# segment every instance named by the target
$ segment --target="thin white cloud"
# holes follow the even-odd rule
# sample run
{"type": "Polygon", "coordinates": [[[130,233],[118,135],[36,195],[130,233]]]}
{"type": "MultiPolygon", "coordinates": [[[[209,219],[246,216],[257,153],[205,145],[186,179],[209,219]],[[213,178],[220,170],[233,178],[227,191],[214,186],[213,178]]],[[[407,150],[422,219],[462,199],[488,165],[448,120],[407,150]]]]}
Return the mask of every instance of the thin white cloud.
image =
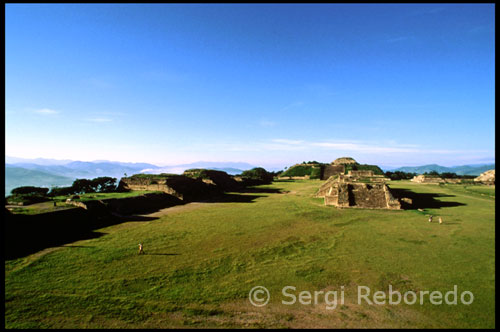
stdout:
{"type": "Polygon", "coordinates": [[[235,151],[282,151],[319,150],[326,150],[337,151],[340,153],[353,153],[393,155],[400,154],[410,155],[413,154],[429,154],[446,155],[490,152],[486,150],[463,150],[441,149],[428,148],[413,144],[399,144],[395,142],[386,143],[376,142],[347,141],[343,140],[327,141],[310,141],[290,139],[279,139],[273,139],[269,141],[263,141],[250,144],[229,144],[225,146],[226,150],[235,151]]]}
{"type": "Polygon", "coordinates": [[[35,114],[36,113],[43,115],[54,115],[59,113],[60,112],[52,109],[44,108],[43,109],[35,110],[35,114]]]}
{"type": "Polygon", "coordinates": [[[98,117],[96,118],[91,118],[85,119],[88,121],[98,123],[103,123],[112,122],[113,120],[109,118],[98,117]]]}
{"type": "Polygon", "coordinates": [[[303,140],[299,140],[281,139],[272,139],[272,142],[279,143],[287,144],[296,145],[304,143],[304,141],[303,140]]]}
{"type": "Polygon", "coordinates": [[[418,149],[412,148],[392,146],[383,146],[367,144],[351,143],[327,142],[313,142],[309,145],[318,147],[336,149],[334,150],[352,151],[368,153],[411,153],[418,152],[418,149]]]}
{"type": "Polygon", "coordinates": [[[371,154],[445,154],[452,154],[475,153],[480,153],[489,152],[486,150],[460,150],[427,148],[412,144],[393,144],[361,143],[329,142],[311,142],[309,146],[313,146],[342,151],[350,151],[371,154]]]}

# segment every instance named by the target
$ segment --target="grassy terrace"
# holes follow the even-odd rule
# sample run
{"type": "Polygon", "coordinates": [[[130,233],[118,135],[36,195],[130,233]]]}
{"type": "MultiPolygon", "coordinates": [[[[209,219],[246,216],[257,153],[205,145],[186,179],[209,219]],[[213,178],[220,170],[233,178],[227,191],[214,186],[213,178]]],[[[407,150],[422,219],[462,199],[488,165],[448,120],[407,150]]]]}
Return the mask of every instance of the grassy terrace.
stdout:
{"type": "MultiPolygon", "coordinates": [[[[15,207],[11,207],[11,212],[19,214],[26,214],[30,215],[34,214],[45,213],[54,211],[59,210],[74,208],[74,206],[65,204],[66,199],[75,195],[68,196],[59,196],[53,197],[51,201],[44,202],[27,205],[23,206],[15,207]],[[54,206],[54,201],[56,202],[56,206],[54,206]]],[[[131,192],[115,193],[95,193],[81,194],[79,199],[72,199],[75,201],[79,201],[84,202],[94,200],[102,200],[116,198],[124,198],[137,196],[149,193],[156,193],[156,191],[129,191],[131,192]]]]}
{"type": "MultiPolygon", "coordinates": [[[[96,200],[115,199],[139,196],[144,194],[153,193],[159,193],[159,191],[130,191],[128,192],[124,192],[102,193],[90,193],[79,195],[77,195],[81,197],[78,199],[74,199],[72,200],[86,202],[84,201],[96,200]]],[[[53,199],[58,200],[66,200],[67,196],[58,196],[53,199]]]]}
{"type": "Polygon", "coordinates": [[[392,181],[391,188],[410,190],[433,197],[433,203],[423,209],[406,211],[343,209],[323,205],[323,200],[312,196],[322,182],[318,180],[277,181],[245,193],[231,193],[226,202],[189,204],[168,209],[166,214],[158,213],[148,220],[140,219],[100,229],[104,236],[45,250],[29,256],[5,262],[5,323],[7,328],[154,328],[177,327],[326,327],[491,328],[495,327],[495,214],[494,187],[452,185],[416,184],[409,181],[392,181]],[[431,305],[428,300],[422,305],[373,305],[357,303],[357,286],[366,285],[374,291],[387,290],[389,284],[401,292],[423,290],[447,292],[458,286],[458,295],[466,289],[475,295],[472,305],[431,305]],[[321,300],[317,305],[283,305],[282,288],[288,285],[296,287],[295,296],[300,291],[340,290],[341,285],[345,287],[345,304],[329,311],[321,300]],[[266,286],[272,298],[265,307],[254,307],[248,301],[248,291],[257,285],[266,286]],[[427,223],[427,213],[442,217],[445,224],[427,223]],[[137,245],[142,240],[146,255],[137,255],[137,245]]]}

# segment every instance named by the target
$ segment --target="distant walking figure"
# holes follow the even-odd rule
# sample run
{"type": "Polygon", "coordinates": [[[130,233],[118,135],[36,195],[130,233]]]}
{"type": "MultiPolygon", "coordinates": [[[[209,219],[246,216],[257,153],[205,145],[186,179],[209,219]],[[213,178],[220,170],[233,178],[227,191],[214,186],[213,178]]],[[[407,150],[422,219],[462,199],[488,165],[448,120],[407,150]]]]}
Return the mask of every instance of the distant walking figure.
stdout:
{"type": "Polygon", "coordinates": [[[442,224],[442,219],[440,216],[439,218],[438,221],[439,219],[439,224],[442,224]]]}
{"type": "Polygon", "coordinates": [[[429,217],[429,222],[432,222],[433,217],[431,214],[429,217]]]}
{"type": "Polygon", "coordinates": [[[140,253],[144,254],[143,248],[143,244],[141,243],[138,244],[139,248],[139,254],[142,254],[140,253]]]}

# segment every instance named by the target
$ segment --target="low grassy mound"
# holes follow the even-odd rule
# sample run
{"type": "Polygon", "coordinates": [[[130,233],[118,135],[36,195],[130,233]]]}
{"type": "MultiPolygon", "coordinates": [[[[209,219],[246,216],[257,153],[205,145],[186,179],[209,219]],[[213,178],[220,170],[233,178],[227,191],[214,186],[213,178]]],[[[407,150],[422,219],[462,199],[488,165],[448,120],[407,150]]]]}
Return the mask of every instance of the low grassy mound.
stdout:
{"type": "Polygon", "coordinates": [[[347,173],[351,170],[357,171],[355,170],[362,171],[372,171],[376,175],[384,175],[384,172],[377,165],[361,164],[346,164],[345,167],[345,174],[349,174],[347,173]]]}
{"type": "Polygon", "coordinates": [[[188,201],[192,201],[209,198],[214,194],[218,192],[218,190],[206,183],[201,179],[197,178],[193,178],[183,175],[161,173],[163,174],[137,174],[130,177],[122,177],[118,186],[118,191],[140,191],[144,190],[161,191],[174,196],[182,200],[188,201]]]}
{"type": "Polygon", "coordinates": [[[200,179],[207,183],[215,185],[218,190],[223,191],[232,191],[236,190],[240,187],[238,183],[234,178],[223,171],[202,169],[191,169],[184,171],[183,175],[196,179],[200,179]]]}
{"type": "Polygon", "coordinates": [[[257,167],[250,170],[247,170],[241,173],[241,174],[238,178],[243,186],[248,186],[257,185],[268,184],[272,183],[274,177],[272,173],[267,172],[263,167],[257,167]]]}
{"type": "Polygon", "coordinates": [[[301,177],[308,176],[312,179],[320,179],[326,164],[318,163],[316,164],[298,164],[291,167],[284,172],[279,176],[283,177],[301,177]]]}

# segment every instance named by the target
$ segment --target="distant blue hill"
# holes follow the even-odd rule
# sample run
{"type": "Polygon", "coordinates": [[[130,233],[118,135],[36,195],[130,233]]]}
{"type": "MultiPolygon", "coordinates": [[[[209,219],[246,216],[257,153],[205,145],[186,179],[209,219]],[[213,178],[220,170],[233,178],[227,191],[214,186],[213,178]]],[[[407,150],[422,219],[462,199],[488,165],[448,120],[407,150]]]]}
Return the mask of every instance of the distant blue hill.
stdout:
{"type": "Polygon", "coordinates": [[[243,170],[234,168],[209,168],[207,169],[222,171],[227,173],[231,175],[235,175],[240,174],[244,171],[243,170]]]}
{"type": "Polygon", "coordinates": [[[241,162],[209,162],[199,161],[201,162],[196,162],[188,164],[176,165],[175,166],[175,167],[198,168],[202,168],[211,169],[220,168],[220,169],[224,168],[229,169],[231,168],[239,170],[248,170],[253,168],[256,167],[252,165],[247,163],[241,162]]]}
{"type": "Polygon", "coordinates": [[[86,162],[74,161],[63,165],[40,165],[32,163],[24,163],[6,164],[6,166],[20,167],[26,169],[43,172],[73,178],[84,178],[91,179],[96,177],[107,176],[118,178],[118,179],[124,176],[124,174],[131,175],[139,172],[144,169],[144,166],[153,167],[158,167],[150,164],[126,165],[122,165],[121,163],[105,162],[96,163],[92,162],[86,162]]]}
{"type": "Polygon", "coordinates": [[[42,160],[43,165],[32,163],[21,162],[13,164],[6,164],[5,185],[6,195],[8,195],[12,189],[21,186],[37,186],[41,187],[68,186],[72,184],[75,179],[80,178],[91,179],[106,176],[117,178],[118,182],[126,173],[128,176],[139,173],[146,167],[159,167],[151,164],[137,163],[139,164],[129,163],[97,162],[99,163],[74,161],[62,165],[58,164],[47,165],[46,160],[42,160]]]}
{"type": "Polygon", "coordinates": [[[429,165],[418,166],[410,167],[402,167],[390,170],[393,172],[398,171],[421,174],[428,172],[435,171],[439,173],[450,172],[455,173],[458,175],[479,175],[484,172],[495,168],[495,164],[490,164],[468,165],[448,167],[442,166],[435,164],[431,164],[429,165]]]}
{"type": "Polygon", "coordinates": [[[148,173],[152,174],[167,173],[181,174],[188,169],[200,168],[216,170],[223,171],[227,173],[232,175],[241,174],[245,170],[251,169],[255,167],[255,166],[246,163],[236,162],[198,162],[187,164],[175,165],[169,166],[165,166],[153,168],[148,168],[142,171],[142,173],[148,173]]]}
{"type": "Polygon", "coordinates": [[[8,164],[27,163],[31,163],[39,165],[63,165],[72,162],[72,160],[59,160],[55,159],[37,158],[34,159],[22,158],[7,156],[5,156],[5,163],[8,164]]]}
{"type": "Polygon", "coordinates": [[[23,186],[33,186],[49,188],[56,186],[68,186],[72,184],[74,180],[73,178],[66,177],[44,172],[17,167],[6,166],[5,171],[5,196],[9,196],[12,189],[23,186]]]}
{"type": "Polygon", "coordinates": [[[242,173],[242,171],[253,168],[250,164],[234,162],[202,162],[172,166],[161,167],[147,163],[130,163],[105,161],[87,162],[79,161],[43,159],[42,158],[32,159],[26,159],[10,157],[5,157],[12,162],[6,164],[5,184],[6,195],[9,195],[12,189],[21,186],[37,186],[41,187],[68,186],[72,184],[75,179],[79,178],[94,179],[92,178],[107,176],[117,178],[118,182],[124,175],[129,176],[140,173],[182,173],[185,169],[194,168],[203,168],[221,170],[233,175],[242,173]]]}

